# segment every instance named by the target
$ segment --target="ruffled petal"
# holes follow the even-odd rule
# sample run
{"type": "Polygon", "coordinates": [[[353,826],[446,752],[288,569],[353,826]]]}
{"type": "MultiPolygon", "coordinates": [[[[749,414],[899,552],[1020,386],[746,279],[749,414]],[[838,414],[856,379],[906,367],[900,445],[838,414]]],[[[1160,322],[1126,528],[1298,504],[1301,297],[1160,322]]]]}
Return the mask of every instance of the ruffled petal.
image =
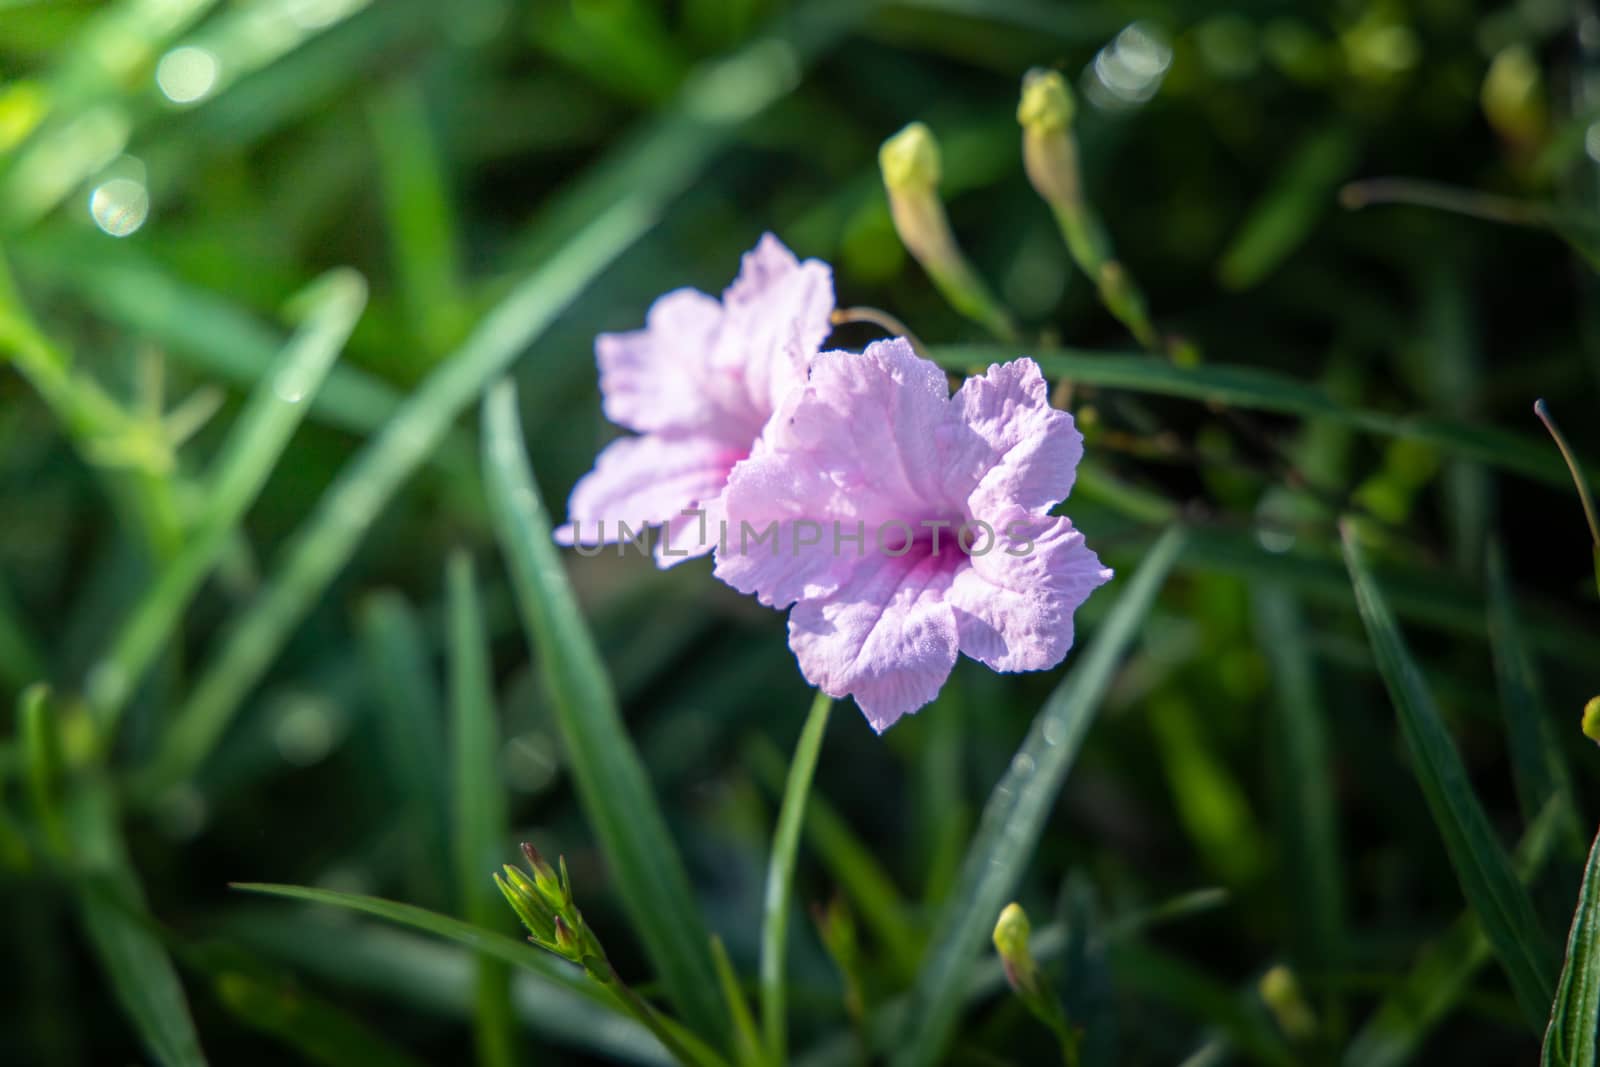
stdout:
{"type": "Polygon", "coordinates": [[[918,518],[959,506],[960,499],[947,499],[942,489],[943,467],[937,441],[946,423],[950,395],[945,375],[935,364],[917,357],[906,340],[897,338],[870,344],[861,355],[838,351],[822,353],[813,364],[808,384],[799,399],[785,408],[786,419],[773,420],[762,446],[791,464],[808,466],[820,472],[838,492],[838,516],[864,519],[872,526],[891,518],[918,518]]]}
{"type": "Polygon", "coordinates": [[[954,576],[948,599],[955,611],[961,652],[999,671],[1041,670],[1055,666],[1064,659],[1074,640],[1073,614],[1096,588],[1110,579],[1113,574],[1086,545],[1083,537],[1066,518],[1030,516],[1018,510],[992,523],[997,533],[986,551],[982,536],[972,544],[974,555],[954,576]]]}
{"type": "Polygon", "coordinates": [[[801,261],[775,236],[768,232],[742,259],[739,275],[723,296],[725,323],[711,362],[713,369],[728,374],[739,386],[739,401],[728,398],[725,405],[732,411],[742,404],[760,429],[792,389],[805,381],[808,368],[830,332],[835,300],[831,267],[815,259],[801,261]]]}
{"type": "Polygon", "coordinates": [[[643,330],[598,335],[595,348],[605,415],[613,422],[639,432],[695,430],[711,423],[718,412],[700,384],[707,373],[708,356],[716,342],[723,319],[723,309],[714,298],[688,287],[663,295],[652,305],[643,330]]]}
{"type": "Polygon", "coordinates": [[[951,572],[930,558],[868,556],[855,567],[845,583],[830,597],[799,602],[789,614],[789,643],[807,680],[835,697],[853,696],[874,729],[881,733],[905,714],[914,712],[934,699],[951,672],[958,652],[957,620],[946,598],[951,572]]]}
{"type": "Polygon", "coordinates": [[[1024,358],[1001,365],[991,365],[984,375],[968,379],[952,398],[946,448],[946,492],[967,502],[975,515],[1011,504],[1041,515],[1069,495],[1083,450],[1081,437],[1068,413],[1050,407],[1046,384],[1035,361],[1024,358]]]}
{"type": "Polygon", "coordinates": [[[636,534],[647,526],[670,524],[672,557],[657,557],[662,566],[709,552],[715,544],[714,526],[703,544],[697,536],[698,518],[682,516],[685,510],[708,507],[720,496],[730,469],[739,457],[722,442],[697,436],[679,437],[648,435],[615,440],[600,453],[594,469],[577,483],[568,502],[568,522],[554,531],[557,542],[565,545],[614,543],[622,537],[620,523],[636,534]],[[688,551],[688,556],[676,556],[679,551],[688,551]]]}

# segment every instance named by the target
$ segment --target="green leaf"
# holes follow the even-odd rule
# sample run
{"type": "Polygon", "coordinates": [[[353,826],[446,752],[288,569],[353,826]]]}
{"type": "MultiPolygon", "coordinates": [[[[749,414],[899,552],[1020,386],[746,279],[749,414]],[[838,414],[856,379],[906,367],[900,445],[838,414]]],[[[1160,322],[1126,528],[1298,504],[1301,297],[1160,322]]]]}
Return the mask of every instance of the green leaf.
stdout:
{"type": "MultiPolygon", "coordinates": [[[[476,926],[494,928],[505,921],[505,913],[491,878],[509,838],[504,788],[500,777],[498,727],[487,642],[471,557],[462,550],[451,555],[447,570],[452,734],[454,843],[457,890],[465,918],[476,926]]],[[[515,1061],[508,974],[502,962],[487,959],[479,962],[475,999],[475,1031],[480,1063],[487,1067],[508,1067],[515,1061]]]]}
{"type": "Polygon", "coordinates": [[[205,478],[204,508],[181,551],[164,566],[118,630],[109,651],[89,673],[88,694],[99,722],[109,731],[142,677],[177,630],[196,591],[217,564],[242,519],[271,474],[365,307],[368,287],[356,271],[340,269],[324,275],[300,296],[306,309],[304,324],[261,376],[205,478]]]}
{"type": "Polygon", "coordinates": [[[704,1035],[720,1035],[726,1028],[706,931],[692,895],[689,879],[617,706],[615,694],[566,576],[523,446],[514,385],[503,381],[486,395],[483,410],[484,477],[496,529],[528,636],[549,690],[580,799],[613,872],[624,907],[668,993],[692,1029],[704,1035]]]}
{"type": "Polygon", "coordinates": [[[1466,899],[1477,915],[1531,1025],[1541,1028],[1554,991],[1552,954],[1530,900],[1473,791],[1460,758],[1371,572],[1352,525],[1343,527],[1345,555],[1361,615],[1413,761],[1413,767],[1466,899]]]}
{"type": "Polygon", "coordinates": [[[28,795],[32,811],[50,848],[59,856],[66,856],[70,846],[62,804],[63,748],[60,723],[47,686],[38,682],[22,692],[18,707],[19,731],[27,774],[28,795]]]}
{"type": "Polygon", "coordinates": [[[581,972],[534,947],[507,935],[411,905],[358,894],[299,886],[264,883],[229,883],[235,889],[349,909],[450,940],[476,952],[534,972],[544,979],[620,1015],[627,1015],[620,1004],[601,986],[585,978],[581,972]]]}
{"type": "Polygon", "coordinates": [[[711,947],[723,999],[727,1007],[735,1041],[736,1063],[743,1067],[764,1067],[765,1061],[762,1049],[762,1039],[745,998],[739,979],[720,937],[712,934],[711,947]]]}
{"type": "MultiPolygon", "coordinates": [[[[1468,909],[1441,936],[1424,948],[1412,969],[1390,991],[1347,1046],[1341,1062],[1347,1067],[1397,1067],[1412,1058],[1427,1036],[1466,995],[1478,970],[1491,958],[1491,947],[1474,912],[1468,909]]],[[[1559,804],[1552,802],[1531,821],[1515,851],[1514,864],[1524,885],[1530,883],[1542,872],[1554,850],[1563,814],[1559,804]]]]}
{"type": "Polygon", "coordinates": [[[1600,834],[1591,848],[1568,936],[1566,955],[1542,1048],[1541,1067],[1594,1067],[1597,1057],[1597,1030],[1600,1026],[1600,834]]]}
{"type": "MultiPolygon", "coordinates": [[[[1210,404],[1325,419],[1374,434],[1403,438],[1556,486],[1567,484],[1568,476],[1560,459],[1535,438],[1490,427],[1428,416],[1397,415],[1344,405],[1321,389],[1264,369],[1209,362],[1193,368],[1178,366],[1165,359],[1133,354],[1094,354],[1062,349],[1035,349],[1027,354],[1037,361],[1046,376],[1066,378],[1077,384],[1196,399],[1210,404]]],[[[1019,350],[1002,346],[937,346],[930,349],[930,358],[946,368],[961,371],[1018,358],[1019,350]]]]}
{"type": "Polygon", "coordinates": [[[801,829],[821,744],[834,700],[819,690],[813,702],[791,760],[770,854],[764,902],[760,972],[760,998],[765,1050],[770,1063],[781,1066],[787,1059],[787,1025],[786,982],[787,942],[793,891],[793,878],[801,829]]]}
{"type": "Polygon", "coordinates": [[[1251,288],[1265,278],[1306,239],[1320,219],[1335,206],[1335,190],[1348,178],[1357,158],[1358,143],[1348,128],[1336,127],[1318,131],[1293,150],[1280,174],[1275,175],[1266,193],[1252,208],[1218,263],[1218,278],[1227,289],[1240,290],[1251,288]]]}
{"type": "Polygon", "coordinates": [[[78,903],[84,929],[121,1006],[148,1051],[164,1067],[203,1067],[206,1063],[178,975],[147,912],[142,889],[125,854],[110,786],[102,781],[86,780],[74,791],[68,807],[75,849],[86,875],[78,887],[78,903]]]}
{"type": "Polygon", "coordinates": [[[1183,545],[1183,529],[1173,526],[1155,543],[1137,567],[1088,649],[1073,657],[1066,676],[1041,709],[1005,775],[993,790],[971,845],[957,887],[935,926],[935,937],[915,987],[894,1063],[899,1067],[918,1067],[938,1061],[957,1025],[964,983],[1001,909],[1010,898],[1030,858],[1060,788],[1127,647],[1134,638],[1183,545]]]}

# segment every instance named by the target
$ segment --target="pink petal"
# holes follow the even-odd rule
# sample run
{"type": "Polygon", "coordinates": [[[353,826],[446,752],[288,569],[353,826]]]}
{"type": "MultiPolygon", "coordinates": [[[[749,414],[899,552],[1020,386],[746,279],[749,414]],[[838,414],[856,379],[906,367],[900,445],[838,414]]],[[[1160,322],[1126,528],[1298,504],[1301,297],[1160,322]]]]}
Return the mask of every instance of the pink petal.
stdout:
{"type": "Polygon", "coordinates": [[[711,359],[711,367],[734,375],[740,386],[738,401],[729,395],[724,402],[731,413],[742,405],[759,430],[793,388],[805,381],[808,367],[830,332],[835,300],[830,267],[815,259],[802,262],[775,236],[767,232],[753,249],[742,257],[740,274],[724,294],[725,325],[711,359]]]}
{"type": "Polygon", "coordinates": [[[813,362],[809,383],[800,399],[787,410],[788,418],[769,427],[766,443],[792,463],[809,465],[822,473],[848,503],[839,507],[837,515],[864,518],[871,527],[889,518],[918,518],[960,504],[960,499],[946,500],[942,487],[944,472],[936,442],[946,422],[949,394],[945,375],[935,364],[917,357],[907,342],[898,338],[871,344],[859,355],[843,352],[824,352],[813,362]]]}
{"type": "MultiPolygon", "coordinates": [[[[856,558],[873,547],[867,541],[859,552],[841,536],[843,552],[834,551],[835,516],[848,511],[851,502],[821,467],[764,449],[733,467],[722,502],[726,524],[717,551],[714,575],[741,592],[755,595],[764,605],[782,608],[802,598],[823,596],[833,592],[852,569],[856,558]],[[815,538],[814,546],[803,543],[815,538]]],[[[846,536],[854,530],[854,522],[837,528],[846,536]]]]}
{"type": "Polygon", "coordinates": [[[702,426],[716,414],[699,384],[705,373],[706,361],[723,320],[723,310],[715,299],[687,287],[663,295],[651,306],[644,330],[599,335],[595,342],[605,414],[613,422],[641,433],[666,430],[690,430],[702,426]]]}
{"type": "MultiPolygon", "coordinates": [[[[1093,590],[1112,577],[1067,518],[1029,516],[1018,510],[1001,520],[989,519],[997,534],[993,547],[980,555],[976,554],[955,574],[948,598],[956,613],[961,652],[999,671],[1041,670],[1062,662],[1074,639],[1073,614],[1093,590]]],[[[984,549],[982,534],[973,546],[975,553],[984,549]]]]}
{"type": "Polygon", "coordinates": [[[615,440],[600,453],[594,470],[578,481],[568,503],[569,522],[555,530],[555,540],[562,545],[611,543],[618,539],[620,522],[636,533],[647,525],[672,524],[673,558],[656,557],[663,567],[682,560],[675,553],[687,550],[691,556],[705,555],[715,544],[714,526],[706,543],[698,543],[697,519],[682,517],[683,511],[715,503],[738,456],[720,441],[697,436],[677,437],[654,434],[615,440]]]}
{"type": "Polygon", "coordinates": [[[1071,416],[1050,406],[1046,384],[1034,360],[1023,358],[1001,365],[991,365],[983,376],[968,379],[952,399],[950,417],[954,428],[948,434],[946,490],[960,500],[969,500],[975,514],[1003,504],[1013,504],[1041,514],[1068,496],[1082,452],[1082,435],[1076,430],[1071,416]]]}
{"type": "Polygon", "coordinates": [[[900,718],[933,700],[948,677],[956,659],[958,642],[955,615],[944,599],[951,578],[948,570],[930,558],[867,556],[832,596],[799,602],[791,612],[789,622],[790,645],[807,680],[835,697],[853,696],[874,729],[881,733],[900,718]]]}

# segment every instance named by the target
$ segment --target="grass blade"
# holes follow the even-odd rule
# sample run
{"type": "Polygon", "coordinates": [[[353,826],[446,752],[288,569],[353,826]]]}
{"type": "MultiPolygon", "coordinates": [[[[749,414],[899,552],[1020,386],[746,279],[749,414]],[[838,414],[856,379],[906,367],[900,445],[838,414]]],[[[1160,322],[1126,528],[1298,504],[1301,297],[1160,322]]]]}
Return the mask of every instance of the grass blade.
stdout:
{"type": "Polygon", "coordinates": [[[1087,650],[1075,658],[1065,679],[1045,703],[1002,780],[995,786],[967,855],[958,885],[934,930],[938,931],[913,992],[899,1051],[892,1061],[899,1067],[918,1067],[938,1061],[959,1019],[962,990],[979,951],[1032,854],[1046,818],[1111,679],[1183,546],[1182,528],[1171,527],[1149,550],[1087,650]]]}
{"type": "Polygon", "coordinates": [[[486,395],[483,416],[485,481],[494,521],[530,641],[549,689],[583,809],[594,827],[613,872],[625,909],[668,993],[693,1030],[710,1036],[722,1033],[726,1026],[706,931],[693,899],[690,883],[639,758],[623,724],[612,686],[569,585],[523,446],[514,385],[503,381],[486,395]]]}
{"type": "Polygon", "coordinates": [[[309,1062],[334,1067],[360,1064],[364,1067],[421,1067],[420,1062],[331,1004],[300,989],[278,983],[239,968],[231,968],[215,976],[214,985],[218,1000],[240,1023],[277,1038],[309,1062]]]}
{"type": "Polygon", "coordinates": [[[457,943],[483,956],[488,956],[531,971],[548,981],[618,1014],[627,1015],[620,1004],[599,985],[588,980],[578,971],[524,942],[510,936],[415,906],[364,895],[299,886],[264,883],[229,883],[235,889],[353,910],[457,943]]]}
{"type": "MultiPolygon", "coordinates": [[[[1407,438],[1495,468],[1515,472],[1556,487],[1570,481],[1563,463],[1536,439],[1492,427],[1427,416],[1399,415],[1344,405],[1320,388],[1262,369],[1213,362],[1187,368],[1159,358],[1132,354],[1093,354],[1061,349],[1035,349],[1031,354],[1046,376],[1071,379],[1074,383],[1200,400],[1212,404],[1324,419],[1373,434],[1407,438]]],[[[946,368],[964,370],[1016,358],[1016,351],[999,346],[933,346],[929,357],[946,368]]]]}
{"type": "Polygon", "coordinates": [[[85,781],[70,799],[69,814],[77,855],[91,875],[81,885],[77,896],[84,929],[124,1011],[152,1056],[164,1067],[204,1067],[206,1061],[174,966],[146,913],[142,889],[124,851],[109,785],[99,781],[85,781]]]}
{"type": "MultiPolygon", "coordinates": [[[[475,926],[495,928],[506,916],[490,877],[502,855],[508,838],[506,804],[498,767],[499,734],[487,642],[471,557],[462,551],[451,555],[447,569],[452,734],[454,843],[457,889],[464,917],[475,926]]],[[[475,989],[475,1030],[479,1061],[485,1067],[508,1067],[515,1062],[511,1013],[509,973],[501,961],[480,960],[475,989]]]]}
{"type": "Polygon", "coordinates": [[[1552,955],[1526,889],[1520,883],[1471,786],[1457,752],[1368,565],[1353,528],[1347,522],[1343,529],[1344,550],[1357,601],[1378,665],[1395,708],[1416,775],[1463,890],[1507,974],[1523,1012],[1534,1027],[1542,1029],[1554,991],[1552,955]]]}
{"type": "Polygon", "coordinates": [[[206,481],[205,508],[181,552],[168,563],[119,629],[108,654],[91,671],[87,690],[101,725],[109,731],[137,685],[178,626],[193,595],[217,563],[243,515],[257,497],[310,405],[306,399],[315,395],[365,308],[367,289],[364,279],[352,270],[338,270],[323,276],[305,292],[306,320],[259,381],[234,424],[206,481]]]}
{"type": "Polygon", "coordinates": [[[737,974],[720,937],[712,934],[711,947],[721,992],[728,1009],[736,1053],[735,1062],[742,1067],[764,1067],[761,1036],[749,1008],[737,974]]]}
{"type": "Polygon", "coordinates": [[[1600,1025],[1600,835],[1597,835],[1589,855],[1569,933],[1566,960],[1562,970],[1541,1054],[1541,1067],[1594,1067],[1597,1055],[1597,1029],[1600,1025]]]}
{"type": "Polygon", "coordinates": [[[763,1033],[768,1062],[780,1066],[787,1061],[787,1031],[786,978],[787,940],[793,892],[793,877],[800,835],[819,752],[833,702],[831,697],[819,691],[813,702],[791,760],[772,845],[765,892],[760,969],[760,996],[763,1033]]]}

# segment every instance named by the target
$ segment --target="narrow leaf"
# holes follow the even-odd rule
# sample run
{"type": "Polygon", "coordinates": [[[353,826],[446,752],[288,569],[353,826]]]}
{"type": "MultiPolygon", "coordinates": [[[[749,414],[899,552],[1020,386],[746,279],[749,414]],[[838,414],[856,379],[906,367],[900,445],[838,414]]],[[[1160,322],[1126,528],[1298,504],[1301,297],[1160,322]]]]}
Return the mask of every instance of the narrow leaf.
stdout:
{"type": "Polygon", "coordinates": [[[707,933],[691,893],[690,883],[641,762],[622,721],[614,691],[569,584],[523,446],[514,385],[503,381],[486,395],[483,412],[485,482],[497,532],[530,642],[551,695],[583,809],[594,827],[611,868],[625,909],[668,993],[693,1030],[710,1036],[724,1031],[726,1019],[719,1001],[707,933]]]}
{"type": "Polygon", "coordinates": [[[1066,676],[1041,709],[1005,775],[993,790],[971,845],[957,886],[935,927],[936,935],[913,993],[899,1049],[893,1060],[897,1067],[918,1067],[938,1061],[958,1023],[963,986],[1000,909],[1010,898],[1034,850],[1049,813],[1106,690],[1184,544],[1183,529],[1173,526],[1149,549],[1089,647],[1072,659],[1066,676]]]}
{"type": "Polygon", "coordinates": [[[831,697],[819,691],[807,716],[790,765],[770,855],[764,903],[760,973],[761,1013],[766,1053],[771,1064],[782,1065],[787,1060],[787,1031],[786,978],[787,940],[793,891],[793,877],[800,835],[819,752],[833,702],[831,697]]]}
{"type": "Polygon", "coordinates": [[[1597,836],[1589,854],[1568,938],[1565,964],[1562,970],[1545,1037],[1541,1058],[1541,1067],[1594,1067],[1597,1057],[1597,1030],[1600,1026],[1600,835],[1597,836]]]}
{"type": "Polygon", "coordinates": [[[1344,551],[1361,615],[1413,761],[1413,768],[1468,903],[1473,907],[1531,1025],[1542,1029],[1554,989],[1554,960],[1527,892],[1519,881],[1473,790],[1463,764],[1370,570],[1353,528],[1347,522],[1343,528],[1344,551]]]}
{"type": "MultiPolygon", "coordinates": [[[[498,764],[499,737],[487,642],[471,556],[459,551],[448,560],[448,585],[453,784],[454,847],[457,888],[464,917],[475,926],[494,928],[504,922],[504,911],[490,877],[501,858],[508,839],[506,804],[498,764]]],[[[508,1067],[514,1060],[509,974],[502,961],[480,960],[475,993],[475,1030],[480,1063],[487,1067],[508,1067]]]]}

